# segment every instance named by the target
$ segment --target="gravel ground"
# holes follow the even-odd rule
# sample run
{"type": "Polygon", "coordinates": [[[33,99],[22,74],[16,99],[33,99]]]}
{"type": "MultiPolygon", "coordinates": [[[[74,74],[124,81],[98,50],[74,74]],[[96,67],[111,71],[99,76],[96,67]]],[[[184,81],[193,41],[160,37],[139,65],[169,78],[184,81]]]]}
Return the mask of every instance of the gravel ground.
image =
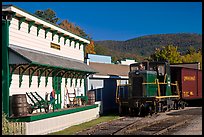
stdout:
{"type": "Polygon", "coordinates": [[[168,112],[156,114],[152,116],[148,116],[144,118],[136,117],[124,117],[124,119],[122,117],[119,119],[123,119],[122,121],[115,120],[111,122],[106,122],[98,125],[86,130],[76,133],[76,135],[82,135],[95,134],[99,134],[99,132],[104,135],[106,130],[100,131],[102,127],[105,127],[109,129],[108,131],[112,129],[114,129],[114,124],[116,127],[116,123],[114,122],[121,123],[117,126],[119,126],[123,127],[127,125],[122,124],[122,123],[126,121],[127,123],[131,121],[134,122],[135,120],[135,124],[133,126],[125,128],[116,133],[115,135],[125,135],[132,132],[135,132],[131,130],[138,127],[138,126],[145,125],[146,125],[155,121],[161,120],[173,117],[184,115],[184,116],[187,115],[195,116],[196,117],[188,121],[183,125],[180,126],[182,127],[178,127],[174,129],[173,129],[166,134],[169,135],[202,135],[202,107],[197,108],[195,107],[186,107],[185,109],[179,110],[173,110],[168,112]],[[190,109],[195,109],[195,111],[187,111],[190,109]],[[142,120],[142,121],[139,120],[143,119],[142,120]],[[106,125],[108,124],[109,126],[106,125]]]}
{"type": "Polygon", "coordinates": [[[181,129],[178,131],[173,133],[172,135],[202,135],[202,115],[198,115],[198,117],[194,119],[193,120],[186,123],[187,125],[186,127],[181,129]]]}
{"type": "Polygon", "coordinates": [[[169,133],[168,135],[202,135],[202,107],[187,107],[183,110],[194,109],[196,108],[197,111],[195,113],[195,111],[193,112],[192,110],[192,113],[185,113],[188,115],[194,115],[194,118],[186,122],[184,126],[183,124],[179,129],[179,126],[176,130],[175,128],[174,131],[169,133]]]}

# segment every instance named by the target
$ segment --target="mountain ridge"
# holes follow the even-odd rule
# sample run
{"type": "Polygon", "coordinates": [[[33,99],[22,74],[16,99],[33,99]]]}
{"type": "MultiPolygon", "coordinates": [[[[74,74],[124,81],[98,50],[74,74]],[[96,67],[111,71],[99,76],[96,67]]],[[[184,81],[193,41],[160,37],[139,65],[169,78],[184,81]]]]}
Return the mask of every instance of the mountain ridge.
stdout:
{"type": "Polygon", "coordinates": [[[129,39],[124,41],[113,40],[95,41],[94,40],[95,46],[96,54],[109,55],[113,57],[113,61],[119,60],[123,58],[133,58],[138,60],[142,60],[147,57],[154,53],[154,52],[156,48],[160,48],[163,46],[173,45],[178,47],[178,51],[182,54],[186,52],[190,46],[194,47],[196,50],[201,49],[202,49],[202,34],[192,33],[173,33],[169,34],[157,34],[147,35],[129,39]]]}

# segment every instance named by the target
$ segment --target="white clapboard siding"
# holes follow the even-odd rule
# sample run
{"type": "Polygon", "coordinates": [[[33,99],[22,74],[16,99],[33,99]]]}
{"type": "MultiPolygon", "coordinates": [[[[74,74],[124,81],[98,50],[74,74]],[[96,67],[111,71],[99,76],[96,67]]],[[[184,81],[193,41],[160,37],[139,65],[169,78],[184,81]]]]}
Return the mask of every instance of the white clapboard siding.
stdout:
{"type": "MultiPolygon", "coordinates": [[[[29,76],[27,75],[23,75],[23,79],[21,87],[19,87],[19,75],[15,74],[12,75],[12,80],[10,88],[10,96],[14,95],[15,94],[26,94],[26,92],[32,92],[36,91],[41,97],[45,98],[45,94],[46,92],[49,93],[52,91],[52,77],[50,77],[49,76],[47,85],[45,88],[45,77],[42,76],[41,79],[40,85],[38,88],[38,83],[37,78],[38,80],[37,76],[33,76],[32,78],[32,82],[30,88],[29,85],[29,76]]],[[[28,103],[32,103],[31,102],[27,96],[27,99],[28,103]]]]}
{"type": "Polygon", "coordinates": [[[71,35],[70,36],[85,42],[88,43],[89,43],[91,42],[81,37],[76,35],[61,28],[56,26],[57,25],[52,25],[52,23],[50,23],[39,18],[35,16],[34,16],[31,14],[20,9],[13,6],[12,6],[4,9],[2,10],[6,11],[12,11],[16,13],[16,15],[26,17],[27,20],[32,20],[38,22],[39,24],[43,24],[43,25],[51,28],[67,35],[71,35]]]}
{"type": "Polygon", "coordinates": [[[49,32],[48,31],[47,36],[45,39],[45,31],[41,29],[39,32],[39,34],[37,37],[37,27],[33,26],[32,25],[30,33],[28,33],[28,24],[24,22],[22,22],[20,31],[19,29],[18,31],[18,20],[14,18],[11,22],[9,36],[10,34],[10,38],[9,40],[10,44],[11,44],[27,48],[41,51],[45,52],[62,56],[78,60],[83,61],[84,59],[83,44],[79,50],[79,45],[77,42],[75,49],[74,46],[75,43],[72,41],[71,46],[69,40],[67,40],[65,46],[64,43],[64,39],[62,36],[60,39],[60,43],[58,43],[58,34],[54,35],[54,38],[52,42],[52,34],[53,33],[49,32]],[[60,45],[60,50],[54,49],[50,47],[50,44],[51,42],[60,45]]]}
{"type": "MultiPolygon", "coordinates": [[[[75,85],[75,80],[77,79],[73,79],[72,86],[70,86],[71,80],[69,77],[67,80],[67,87],[68,93],[74,93],[74,88],[76,91],[76,95],[79,96],[82,94],[83,95],[85,95],[84,90],[84,80],[82,80],[82,83],[80,87],[80,79],[77,80],[78,82],[76,86],[75,85]],[[77,89],[81,90],[80,91],[79,94],[77,94],[77,89]]],[[[65,83],[65,78],[62,78],[61,88],[62,102],[62,108],[64,106],[65,102],[64,103],[65,99],[66,92],[65,83]]]]}
{"type": "MultiPolygon", "coordinates": [[[[45,98],[45,94],[46,92],[49,93],[52,91],[52,77],[48,77],[48,82],[46,88],[45,85],[45,77],[43,77],[42,75],[41,80],[39,87],[38,86],[38,80],[37,76],[33,76],[32,78],[32,82],[30,88],[29,85],[29,76],[27,75],[23,75],[23,79],[21,87],[19,87],[19,75],[15,74],[12,75],[12,80],[10,88],[10,96],[14,95],[15,94],[26,94],[26,92],[34,92],[36,91],[41,97],[45,98]]],[[[84,90],[84,80],[82,80],[82,83],[80,87],[80,79],[77,80],[78,82],[76,86],[75,85],[75,80],[77,79],[73,79],[73,82],[71,87],[70,84],[71,80],[69,77],[67,80],[67,88],[69,93],[74,93],[74,89],[76,90],[77,96],[84,95],[85,95],[84,90]],[[79,93],[77,89],[81,90],[80,91],[79,93]]],[[[64,104],[64,98],[66,93],[65,88],[65,78],[62,78],[61,89],[61,96],[62,100],[61,105],[63,108],[64,104]]],[[[28,103],[32,103],[28,97],[27,98],[28,103]]],[[[35,114],[35,111],[34,112],[35,114]]]]}

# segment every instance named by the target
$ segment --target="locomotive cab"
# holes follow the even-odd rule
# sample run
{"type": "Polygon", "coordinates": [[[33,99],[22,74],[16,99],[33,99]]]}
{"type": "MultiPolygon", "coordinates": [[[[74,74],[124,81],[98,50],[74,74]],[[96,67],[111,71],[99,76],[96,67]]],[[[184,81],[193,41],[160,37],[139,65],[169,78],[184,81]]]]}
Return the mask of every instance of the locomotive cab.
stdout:
{"type": "Polygon", "coordinates": [[[129,84],[132,86],[129,86],[129,92],[128,97],[130,98],[139,97],[143,97],[156,96],[157,94],[157,86],[155,85],[146,85],[143,83],[154,83],[156,78],[157,78],[157,74],[156,71],[149,71],[147,65],[146,61],[144,64],[144,69],[142,70],[138,70],[140,69],[133,70],[132,68],[140,68],[138,67],[142,64],[136,63],[138,64],[131,64],[131,70],[129,73],[129,84]]]}
{"type": "Polygon", "coordinates": [[[170,69],[170,64],[167,62],[149,62],[149,67],[150,65],[149,69],[151,70],[152,69],[157,72],[157,77],[158,81],[160,84],[159,89],[160,87],[160,95],[157,96],[166,96],[173,95],[173,93],[171,91],[171,84],[170,69]]]}
{"type": "Polygon", "coordinates": [[[129,80],[130,85],[131,85],[129,90],[130,92],[130,93],[129,97],[140,96],[148,97],[153,96],[167,96],[172,95],[171,90],[171,84],[170,71],[168,62],[143,62],[141,63],[135,63],[130,65],[129,80]],[[142,64],[144,67],[143,71],[142,69],[141,71],[139,68],[142,64]],[[158,87],[159,86],[155,83],[160,83],[160,86],[158,87]],[[159,87],[159,92],[161,93],[158,93],[158,89],[159,87]]]}

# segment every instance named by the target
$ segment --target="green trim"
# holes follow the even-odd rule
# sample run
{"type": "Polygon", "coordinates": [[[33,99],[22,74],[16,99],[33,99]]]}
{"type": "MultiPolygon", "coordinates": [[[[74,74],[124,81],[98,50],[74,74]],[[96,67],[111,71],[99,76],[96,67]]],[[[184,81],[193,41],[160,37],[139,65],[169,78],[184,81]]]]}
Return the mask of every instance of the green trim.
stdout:
{"type": "MultiPolygon", "coordinates": [[[[82,43],[87,44],[88,44],[88,43],[81,41],[73,37],[68,36],[64,36],[67,37],[64,42],[64,46],[66,44],[66,40],[69,39],[70,39],[70,44],[73,40],[75,43],[74,47],[76,47],[76,42],[80,43],[84,44],[82,43]]],[[[26,18],[24,17],[16,17],[18,16],[14,17],[20,20],[20,19],[23,21],[20,21],[20,24],[23,22],[25,22],[25,21],[29,24],[28,33],[30,33],[30,29],[34,24],[35,26],[35,21],[27,21],[22,18],[26,18]]],[[[43,28],[43,24],[38,24],[40,25],[36,24],[37,27],[40,27],[38,28],[37,29],[37,37],[39,34],[39,30],[43,28]]],[[[52,29],[49,27],[45,29],[45,39],[47,37],[47,33],[52,29]]],[[[59,39],[64,35],[66,34],[63,33],[58,33],[62,35],[59,36],[58,43],[61,41],[59,39]]],[[[78,37],[80,37],[89,41],[89,40],[80,36],[78,37]]],[[[20,25],[19,26],[19,31],[20,29],[20,25]]],[[[80,44],[79,45],[79,50],[80,48],[80,44]]],[[[58,30],[54,30],[52,31],[56,31],[58,30]]],[[[65,31],[67,31],[66,29],[65,31]]],[[[53,41],[53,38],[52,39],[53,41]]],[[[71,47],[71,44],[70,45],[71,47]]]]}
{"type": "Polygon", "coordinates": [[[28,21],[28,33],[30,33],[31,26],[32,27],[35,23],[35,21],[28,21]]]}
{"type": "Polygon", "coordinates": [[[24,69],[22,65],[19,69],[20,74],[19,72],[19,86],[20,88],[23,80],[23,76],[25,72],[29,69],[31,69],[29,68],[33,65],[32,64],[30,65],[25,68],[24,69]],[[23,69],[22,72],[20,71],[21,67],[23,69]]]}
{"type": "Polygon", "coordinates": [[[22,81],[21,69],[23,69],[23,66],[19,67],[19,87],[21,87],[22,81]]]}
{"type": "Polygon", "coordinates": [[[22,22],[24,22],[26,18],[24,17],[19,17],[18,20],[19,18],[18,30],[20,30],[22,22]]]}
{"type": "Polygon", "coordinates": [[[60,38],[65,34],[63,33],[58,33],[58,43],[60,43],[60,38]]]}
{"type": "Polygon", "coordinates": [[[57,30],[50,31],[52,32],[52,42],[54,38],[54,34],[55,36],[57,34],[57,30]]]}
{"type": "Polygon", "coordinates": [[[40,80],[43,73],[47,71],[46,70],[50,69],[48,67],[43,70],[41,71],[40,69],[40,75],[38,77],[38,87],[39,87],[41,80],[40,80]]]}
{"type": "Polygon", "coordinates": [[[67,79],[69,78],[65,78],[65,84],[67,87],[67,79]]]}
{"type": "Polygon", "coordinates": [[[39,34],[40,29],[44,28],[43,27],[43,24],[39,24],[38,26],[37,24],[37,37],[39,34]]]}
{"type": "MultiPolygon", "coordinates": [[[[84,95],[87,96],[86,90],[87,90],[86,84],[87,86],[87,78],[84,78],[84,95]]],[[[86,100],[86,104],[88,101],[89,100],[86,100]]]]}
{"type": "MultiPolygon", "coordinates": [[[[16,12],[13,12],[13,11],[4,11],[2,12],[2,19],[7,19],[5,17],[9,15],[10,16],[11,14],[12,18],[14,18],[16,14],[16,12]]],[[[2,5],[3,6],[3,5],[2,5]]],[[[3,7],[2,8],[3,8],[3,7]]]]}
{"type": "Polygon", "coordinates": [[[67,85],[67,81],[68,77],[66,77],[66,74],[71,74],[72,72],[71,73],[68,69],[68,71],[65,71],[62,75],[63,78],[65,75],[65,85],[67,85]]]}
{"type": "Polygon", "coordinates": [[[78,82],[78,78],[75,78],[75,87],[77,87],[78,82]]]}
{"type": "Polygon", "coordinates": [[[72,87],[73,83],[73,78],[77,78],[75,77],[76,75],[75,76],[76,72],[71,72],[70,76],[69,74],[70,78],[70,87],[72,87]]]}
{"type": "Polygon", "coordinates": [[[49,27],[47,28],[45,28],[45,39],[47,37],[47,33],[52,29],[49,27]]]}
{"type": "Polygon", "coordinates": [[[84,78],[80,78],[80,88],[82,84],[82,79],[84,78]]]}
{"type": "Polygon", "coordinates": [[[69,36],[64,36],[64,46],[66,44],[66,40],[70,38],[69,36]]]}
{"type": "Polygon", "coordinates": [[[75,34],[70,31],[59,27],[58,25],[48,21],[45,19],[38,16],[34,14],[32,14],[20,8],[13,5],[12,6],[28,14],[41,20],[54,26],[65,31],[77,36],[84,39],[89,41],[90,40],[86,38],[79,35],[75,34]]]}
{"type": "Polygon", "coordinates": [[[69,71],[65,71],[62,75],[63,78],[66,74],[71,74],[71,71],[67,70],[69,71]]]}
{"type": "Polygon", "coordinates": [[[10,22],[11,21],[7,20],[2,19],[2,111],[8,116],[10,115],[9,108],[10,108],[9,101],[9,80],[10,82],[9,77],[10,73],[9,68],[9,54],[8,56],[9,52],[8,50],[9,44],[9,28],[10,22]]]}
{"type": "Polygon", "coordinates": [[[74,42],[74,48],[76,48],[76,44],[79,43],[79,40],[77,39],[74,40],[75,44],[74,42]]]}
{"type": "Polygon", "coordinates": [[[78,78],[80,74],[81,73],[76,73],[74,74],[75,78],[75,87],[76,87],[78,82],[78,78]]]}
{"type": "Polygon", "coordinates": [[[56,93],[55,97],[56,101],[55,100],[54,105],[57,106],[53,109],[61,109],[61,101],[62,103],[61,94],[61,86],[62,78],[56,75],[58,74],[55,74],[59,72],[54,72],[52,78],[52,82],[53,86],[52,84],[54,91],[55,89],[55,95],[56,93]]]}
{"type": "Polygon", "coordinates": [[[48,79],[49,75],[54,71],[56,70],[50,70],[48,73],[48,74],[45,79],[45,87],[47,87],[48,79]]]}
{"type": "Polygon", "coordinates": [[[58,68],[52,68],[53,71],[52,76],[52,77],[56,76],[54,77],[61,77],[57,74],[60,72],[61,73],[60,71],[64,71],[58,68]]]}
{"type": "Polygon", "coordinates": [[[85,44],[83,43],[85,42],[79,41],[79,50],[81,48],[81,44],[85,44]]]}
{"type": "Polygon", "coordinates": [[[71,77],[70,80],[70,87],[72,87],[73,81],[73,77],[71,77]]]}
{"type": "Polygon", "coordinates": [[[71,38],[69,38],[70,42],[70,47],[73,40],[74,42],[74,38],[69,37],[71,38]]]}
{"type": "Polygon", "coordinates": [[[38,76],[38,88],[40,86],[41,78],[41,76],[44,70],[40,69],[41,70],[38,70],[40,74],[40,76],[38,76]]]}
{"type": "Polygon", "coordinates": [[[60,77],[62,77],[62,74],[63,70],[65,74],[66,71],[63,69],[62,69],[58,71],[55,76],[60,77]]]}
{"type": "Polygon", "coordinates": [[[30,73],[31,69],[33,72],[34,70],[35,69],[31,68],[29,70],[29,88],[31,85],[32,81],[32,77],[30,77],[31,75],[31,71],[30,73]]]}
{"type": "Polygon", "coordinates": [[[83,101],[87,102],[88,100],[88,96],[76,96],[76,98],[81,98],[83,101]]]}
{"type": "MultiPolygon", "coordinates": [[[[76,80],[80,79],[80,86],[81,88],[82,80],[85,75],[84,73],[78,73],[76,78],[78,79],[76,80]]],[[[78,80],[76,83],[77,86],[78,82],[78,80]]]]}
{"type": "Polygon", "coordinates": [[[14,72],[17,68],[21,67],[21,63],[20,65],[10,65],[11,69],[11,71],[9,75],[9,87],[10,87],[12,80],[12,76],[14,72]]]}
{"type": "Polygon", "coordinates": [[[82,77],[80,80],[80,86],[81,88],[82,81],[82,77]]]}
{"type": "Polygon", "coordinates": [[[42,69],[42,68],[43,67],[39,66],[38,67],[33,70],[33,71],[29,76],[29,87],[30,87],[32,82],[32,78],[34,74],[37,70],[42,69]]]}
{"type": "Polygon", "coordinates": [[[88,110],[91,109],[98,107],[98,104],[95,104],[93,105],[80,107],[72,109],[63,110],[52,112],[46,113],[30,116],[18,118],[9,118],[9,121],[20,122],[31,122],[39,120],[48,119],[46,118],[51,118],[59,116],[66,115],[79,112],[82,111],[88,110]]]}

